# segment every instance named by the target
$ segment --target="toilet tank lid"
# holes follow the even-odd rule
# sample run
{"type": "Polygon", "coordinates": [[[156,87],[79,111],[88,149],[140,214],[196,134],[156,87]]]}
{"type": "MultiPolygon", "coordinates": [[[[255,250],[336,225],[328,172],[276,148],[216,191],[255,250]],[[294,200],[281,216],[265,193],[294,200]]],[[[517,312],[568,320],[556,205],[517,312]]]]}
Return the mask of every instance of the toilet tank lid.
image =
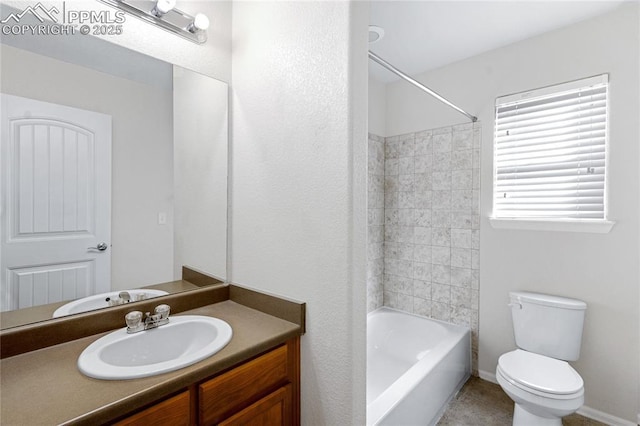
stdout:
{"type": "Polygon", "coordinates": [[[576,299],[538,293],[520,291],[516,292],[510,292],[510,297],[512,302],[523,303],[530,303],[547,306],[558,307],[566,309],[580,310],[584,310],[587,308],[587,304],[583,301],[576,299]]]}

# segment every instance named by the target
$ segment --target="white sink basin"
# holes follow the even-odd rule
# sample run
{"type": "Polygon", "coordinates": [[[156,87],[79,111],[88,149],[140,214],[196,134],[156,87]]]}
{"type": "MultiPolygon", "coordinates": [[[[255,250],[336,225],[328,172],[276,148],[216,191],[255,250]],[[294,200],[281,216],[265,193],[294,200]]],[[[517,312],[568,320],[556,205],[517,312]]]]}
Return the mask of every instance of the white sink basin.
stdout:
{"type": "MultiPolygon", "coordinates": [[[[103,293],[75,300],[60,307],[53,313],[53,318],[73,314],[109,307],[109,303],[105,300],[108,298],[113,299],[117,299],[121,291],[103,293]]],[[[145,299],[156,297],[168,294],[166,291],[151,289],[137,289],[133,290],[126,290],[130,295],[134,302],[140,295],[144,295],[145,299]]]]}
{"type": "Polygon", "coordinates": [[[78,367],[83,374],[98,379],[114,380],[131,379],[151,376],[183,368],[202,360],[220,351],[232,338],[232,330],[228,323],[219,319],[205,316],[170,316],[170,322],[157,328],[127,335],[126,328],[121,329],[102,337],[90,345],[83,351],[78,360],[78,367]]]}

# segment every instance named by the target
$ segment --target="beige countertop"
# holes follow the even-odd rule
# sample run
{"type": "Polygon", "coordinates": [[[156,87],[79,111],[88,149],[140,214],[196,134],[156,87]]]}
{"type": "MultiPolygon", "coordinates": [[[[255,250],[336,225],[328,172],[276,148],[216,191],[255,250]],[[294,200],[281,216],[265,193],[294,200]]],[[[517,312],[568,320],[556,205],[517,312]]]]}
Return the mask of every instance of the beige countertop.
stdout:
{"type": "Polygon", "coordinates": [[[0,424],[6,425],[98,424],[109,421],[184,388],[274,347],[303,332],[302,326],[250,308],[229,299],[221,302],[186,311],[180,314],[213,316],[221,319],[231,324],[233,336],[229,344],[215,355],[193,365],[176,371],[141,379],[113,381],[93,379],[85,376],[78,370],[76,363],[81,352],[91,343],[107,333],[102,333],[0,360],[0,424]]]}

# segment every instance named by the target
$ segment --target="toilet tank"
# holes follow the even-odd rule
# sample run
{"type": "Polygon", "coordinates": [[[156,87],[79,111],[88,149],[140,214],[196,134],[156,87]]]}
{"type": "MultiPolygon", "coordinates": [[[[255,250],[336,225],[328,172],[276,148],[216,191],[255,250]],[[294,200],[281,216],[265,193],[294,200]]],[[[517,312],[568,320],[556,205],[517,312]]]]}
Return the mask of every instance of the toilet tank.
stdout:
{"type": "Polygon", "coordinates": [[[525,292],[510,292],[510,302],[516,343],[518,347],[527,351],[567,361],[574,361],[578,359],[580,352],[586,303],[580,300],[544,294],[525,292]]]}

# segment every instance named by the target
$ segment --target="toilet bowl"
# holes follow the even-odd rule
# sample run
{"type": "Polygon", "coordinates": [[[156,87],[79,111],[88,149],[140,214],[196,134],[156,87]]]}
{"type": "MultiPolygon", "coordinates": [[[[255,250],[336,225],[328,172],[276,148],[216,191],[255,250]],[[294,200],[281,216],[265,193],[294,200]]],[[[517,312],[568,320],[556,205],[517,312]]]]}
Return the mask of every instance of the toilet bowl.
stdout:
{"type": "Polygon", "coordinates": [[[578,410],[584,402],[584,383],[580,375],[566,362],[578,360],[580,351],[586,303],[580,300],[544,294],[527,292],[510,292],[510,304],[517,349],[500,356],[496,370],[497,381],[505,392],[515,403],[513,421],[513,426],[562,426],[561,418],[578,410]]]}
{"type": "Polygon", "coordinates": [[[505,392],[515,402],[513,425],[521,426],[558,426],[562,424],[561,418],[575,412],[584,403],[584,384],[582,378],[567,362],[532,353],[518,349],[502,355],[499,360],[496,375],[498,382],[505,392]]]}

